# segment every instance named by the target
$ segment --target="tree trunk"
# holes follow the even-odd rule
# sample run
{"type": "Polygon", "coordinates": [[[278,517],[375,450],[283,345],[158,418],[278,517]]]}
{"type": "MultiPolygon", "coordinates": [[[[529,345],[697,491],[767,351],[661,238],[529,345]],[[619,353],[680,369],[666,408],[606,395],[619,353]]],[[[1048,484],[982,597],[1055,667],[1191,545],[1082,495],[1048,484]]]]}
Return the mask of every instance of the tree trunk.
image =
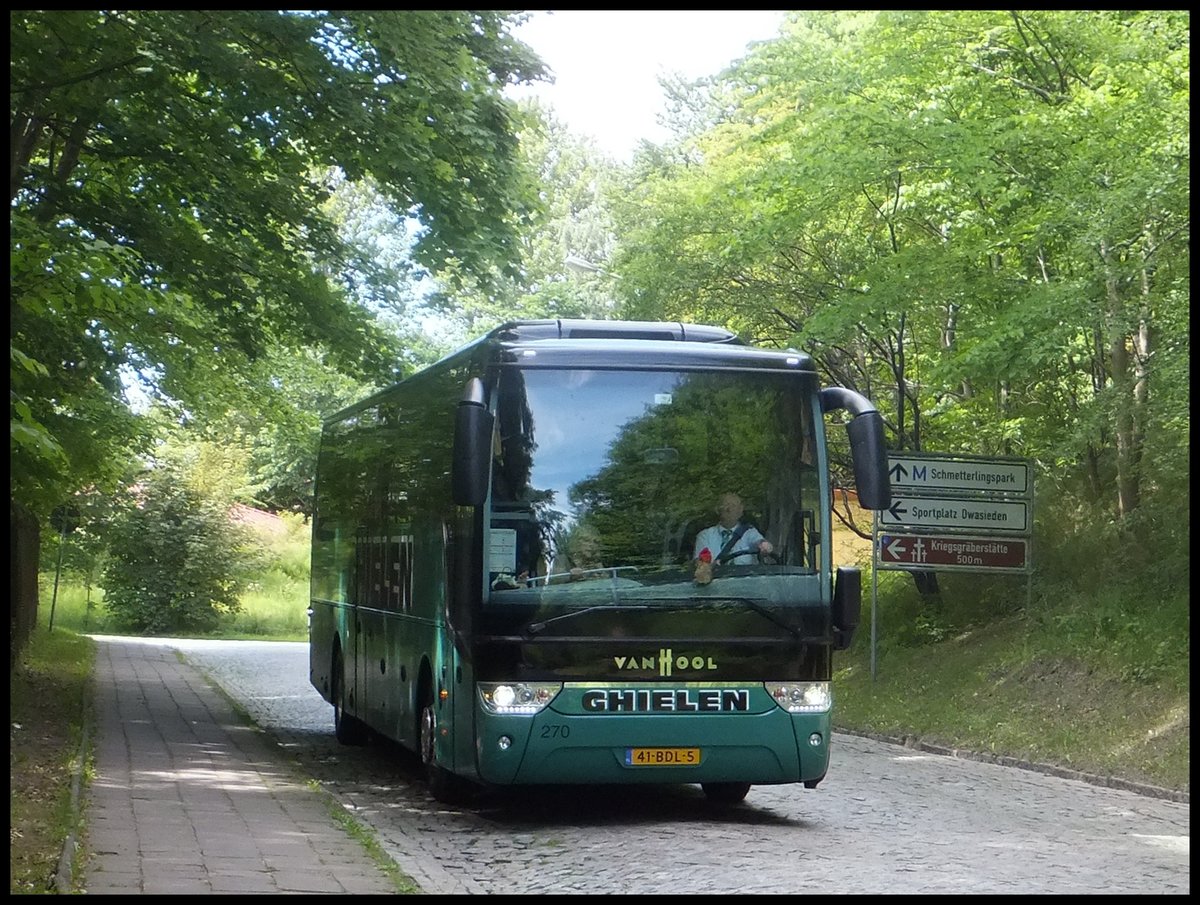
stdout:
{"type": "Polygon", "coordinates": [[[938,580],[938,573],[935,571],[912,571],[911,573],[915,586],[922,597],[936,596],[940,591],[938,580]]]}
{"type": "Polygon", "coordinates": [[[1129,336],[1125,326],[1119,280],[1112,265],[1111,252],[1106,243],[1101,243],[1101,254],[1106,266],[1106,285],[1108,325],[1109,362],[1114,398],[1114,422],[1117,460],[1117,500],[1119,517],[1124,518],[1136,509],[1140,500],[1138,469],[1138,440],[1135,416],[1134,382],[1132,376],[1129,336]]]}
{"type": "MultiPolygon", "coordinates": [[[[1008,380],[1003,379],[998,382],[997,397],[997,412],[1002,422],[1007,421],[1010,407],[1010,384],[1008,380]]],[[[1011,440],[1006,436],[1002,436],[998,453],[1002,455],[1011,455],[1011,440]]]]}
{"type": "Polygon", "coordinates": [[[1144,265],[1141,271],[1141,304],[1137,329],[1133,336],[1134,370],[1133,404],[1134,458],[1133,466],[1136,473],[1140,475],[1145,436],[1147,412],[1150,392],[1150,361],[1153,351],[1153,332],[1151,327],[1150,298],[1153,275],[1153,267],[1144,265]]]}
{"type": "MultiPolygon", "coordinates": [[[[960,306],[954,303],[947,304],[945,325],[942,331],[942,349],[952,351],[956,348],[957,334],[957,322],[960,306]]],[[[969,379],[963,378],[960,385],[961,396],[965,400],[973,397],[973,387],[969,379]]]]}
{"type": "Polygon", "coordinates": [[[904,338],[905,322],[905,314],[901,312],[899,326],[896,334],[897,340],[892,357],[891,365],[896,387],[897,448],[901,450],[906,449],[906,414],[907,404],[905,388],[906,383],[904,338]]]}
{"type": "Polygon", "coordinates": [[[38,521],[28,510],[16,503],[10,503],[10,673],[17,663],[36,625],[38,605],[38,569],[40,549],[40,529],[38,521]]]}

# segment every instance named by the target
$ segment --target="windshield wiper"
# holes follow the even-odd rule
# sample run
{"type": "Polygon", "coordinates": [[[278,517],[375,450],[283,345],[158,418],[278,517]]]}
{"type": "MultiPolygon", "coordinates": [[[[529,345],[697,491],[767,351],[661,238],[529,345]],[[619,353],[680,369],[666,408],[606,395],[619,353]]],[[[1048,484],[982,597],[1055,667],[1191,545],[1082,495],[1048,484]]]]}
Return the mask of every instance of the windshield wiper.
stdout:
{"type": "Polygon", "coordinates": [[[582,614],[599,611],[630,611],[651,609],[646,605],[620,605],[608,604],[588,607],[560,614],[542,621],[529,623],[524,630],[528,636],[539,634],[553,623],[573,618],[582,614]]]}
{"type": "Polygon", "coordinates": [[[777,614],[750,598],[734,597],[729,597],[707,602],[711,603],[720,602],[733,602],[744,605],[780,627],[785,629],[795,638],[800,638],[800,628],[792,625],[780,618],[777,614]]]}

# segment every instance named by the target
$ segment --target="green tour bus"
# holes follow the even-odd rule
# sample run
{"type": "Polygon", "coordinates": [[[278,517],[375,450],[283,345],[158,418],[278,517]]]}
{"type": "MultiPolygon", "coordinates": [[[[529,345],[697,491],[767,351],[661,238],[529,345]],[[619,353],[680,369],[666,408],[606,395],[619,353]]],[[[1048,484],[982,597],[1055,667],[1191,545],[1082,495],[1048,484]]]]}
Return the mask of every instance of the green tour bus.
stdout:
{"type": "Polygon", "coordinates": [[[335,737],[348,745],[383,736],[418,753],[433,797],[458,802],[480,788],[532,784],[698,783],[711,801],[740,802],[752,784],[820,783],[830,756],[832,653],[847,648],[860,619],[860,571],[831,564],[831,492],[823,413],[845,408],[858,499],[869,510],[889,506],[882,418],[866,397],[845,388],[822,388],[807,353],[751,347],[722,327],[623,321],[533,320],[506,323],[451,355],[328,419],[323,429],[317,473],[309,615],[311,683],[333,707],[335,737]]]}

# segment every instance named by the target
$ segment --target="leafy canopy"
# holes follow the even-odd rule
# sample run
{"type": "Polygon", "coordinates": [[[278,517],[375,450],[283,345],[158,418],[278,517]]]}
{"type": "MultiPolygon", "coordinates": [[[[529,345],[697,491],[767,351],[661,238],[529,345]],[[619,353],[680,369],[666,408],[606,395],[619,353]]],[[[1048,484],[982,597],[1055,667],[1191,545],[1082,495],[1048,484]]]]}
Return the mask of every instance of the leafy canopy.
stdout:
{"type": "Polygon", "coordinates": [[[352,183],[370,178],[390,204],[419,223],[414,249],[416,263],[435,269],[453,257],[456,268],[484,279],[511,264],[518,228],[537,203],[517,152],[518,112],[501,94],[504,85],[540,76],[540,62],[509,34],[510,12],[457,10],[302,12],[259,10],[21,10],[10,14],[10,148],[12,449],[15,498],[43,513],[80,486],[113,480],[105,464],[129,457],[139,438],[122,399],[122,372],[142,372],[163,393],[196,412],[223,407],[238,390],[237,379],[266,348],[321,346],[329,363],[358,377],[390,378],[398,353],[393,335],[378,324],[374,312],[404,303],[405,289],[341,236],[322,203],[329,196],[331,170],[352,183]],[[358,305],[365,284],[372,309],[358,305]]]}
{"type": "Polygon", "coordinates": [[[1127,517],[1138,505],[1139,489],[1186,500],[1186,338],[1189,250],[1189,23],[1184,11],[803,11],[791,14],[780,39],[760,45],[711,85],[709,119],[684,123],[678,148],[639,160],[644,178],[614,207],[623,240],[612,267],[619,272],[625,315],[727,324],[755,341],[806,348],[831,382],[854,386],[874,398],[891,423],[894,448],[953,450],[1032,456],[1058,488],[1127,517]]]}

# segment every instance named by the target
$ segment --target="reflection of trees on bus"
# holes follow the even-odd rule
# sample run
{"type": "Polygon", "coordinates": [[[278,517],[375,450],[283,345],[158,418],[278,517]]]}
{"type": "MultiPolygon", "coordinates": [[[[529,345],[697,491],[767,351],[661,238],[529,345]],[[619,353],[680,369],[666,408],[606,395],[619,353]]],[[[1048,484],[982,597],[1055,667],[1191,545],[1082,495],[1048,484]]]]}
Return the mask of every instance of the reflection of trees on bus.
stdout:
{"type": "Polygon", "coordinates": [[[314,527],[314,596],[398,610],[408,608],[411,601],[412,538],[419,525],[440,523],[440,499],[431,496],[424,488],[448,486],[448,468],[441,435],[452,430],[452,411],[436,403],[448,393],[458,392],[461,374],[450,371],[436,375],[419,375],[412,380],[425,391],[412,394],[404,406],[394,402],[365,403],[354,415],[327,426],[322,440],[320,478],[324,485],[314,527]]]}
{"type": "Polygon", "coordinates": [[[538,405],[531,404],[532,375],[514,369],[501,371],[497,403],[492,492],[492,528],[515,533],[515,562],[497,563],[497,569],[536,578],[554,570],[554,559],[564,557],[570,532],[585,521],[599,534],[599,559],[609,566],[632,565],[651,569],[684,565],[691,557],[694,535],[713,520],[712,502],[723,492],[734,491],[745,500],[747,515],[774,544],[789,553],[784,564],[811,563],[811,556],[799,556],[806,517],[810,537],[815,537],[816,481],[811,399],[795,376],[729,373],[646,374],[646,380],[623,383],[625,409],[639,414],[594,428],[611,437],[601,463],[579,463],[563,453],[571,446],[562,438],[581,428],[588,400],[616,391],[594,373],[575,383],[569,377],[558,383],[538,374],[538,405]],[[553,404],[570,398],[569,411],[553,404]],[[545,434],[539,451],[538,430],[545,434]]]}
{"type": "Polygon", "coordinates": [[[496,412],[496,444],[493,474],[493,499],[505,502],[530,501],[530,480],[534,453],[537,447],[534,431],[534,418],[528,403],[523,372],[516,369],[503,369],[500,374],[498,390],[500,399],[496,412]]]}
{"type": "Polygon", "coordinates": [[[591,519],[603,537],[607,561],[657,566],[677,565],[691,557],[690,543],[698,529],[712,520],[712,503],[722,491],[735,490],[746,500],[749,512],[767,513],[767,493],[789,477],[779,474],[780,464],[801,462],[802,431],[812,418],[806,418],[798,399],[782,385],[759,380],[741,381],[726,374],[689,376],[676,387],[671,404],[658,406],[626,425],[610,448],[606,467],[572,486],[571,499],[591,519]]]}
{"type": "Polygon", "coordinates": [[[555,540],[569,520],[567,514],[556,508],[555,492],[551,489],[539,489],[532,486],[533,461],[537,450],[535,418],[528,401],[524,373],[516,369],[502,369],[499,376],[496,441],[494,453],[492,495],[493,524],[514,529],[517,533],[517,572],[525,571],[530,578],[546,574],[555,552],[555,540]]]}

